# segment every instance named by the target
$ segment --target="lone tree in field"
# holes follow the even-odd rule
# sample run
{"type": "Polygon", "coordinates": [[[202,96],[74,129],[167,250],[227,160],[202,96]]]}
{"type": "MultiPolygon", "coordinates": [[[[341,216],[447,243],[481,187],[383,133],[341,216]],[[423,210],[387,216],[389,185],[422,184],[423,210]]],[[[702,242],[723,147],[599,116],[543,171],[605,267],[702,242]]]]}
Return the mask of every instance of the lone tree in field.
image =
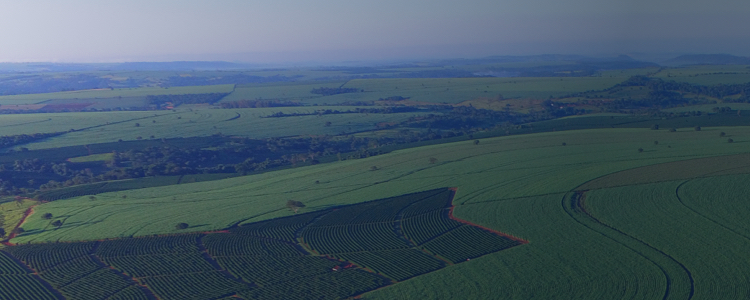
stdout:
{"type": "Polygon", "coordinates": [[[643,148],[639,148],[638,151],[640,153],[644,151],[644,149],[643,148]]]}
{"type": "Polygon", "coordinates": [[[6,236],[6,233],[4,228],[0,228],[0,238],[2,238],[6,236]]]}
{"type": "Polygon", "coordinates": [[[19,227],[15,229],[14,228],[13,233],[16,233],[14,234],[19,235],[25,232],[25,230],[21,227],[19,227]]]}
{"type": "Polygon", "coordinates": [[[567,144],[568,143],[564,142],[563,141],[562,146],[566,146],[567,144]]]}
{"type": "Polygon", "coordinates": [[[720,132],[720,137],[725,137],[726,135],[726,133],[724,132],[720,132]]]}
{"type": "Polygon", "coordinates": [[[52,219],[53,215],[50,213],[45,213],[42,215],[42,219],[43,219],[47,220],[52,219]]]}
{"type": "Polygon", "coordinates": [[[657,130],[659,129],[659,125],[657,124],[655,124],[651,126],[651,130],[657,130]]]}
{"type": "Polygon", "coordinates": [[[91,195],[90,197],[89,195],[89,199],[93,201],[97,199],[95,196],[91,195]]]}
{"type": "Polygon", "coordinates": [[[286,204],[286,208],[287,207],[294,211],[294,213],[297,213],[300,208],[304,208],[305,206],[302,202],[293,200],[288,200],[286,204]]]}
{"type": "Polygon", "coordinates": [[[188,228],[190,226],[186,223],[179,223],[174,227],[178,230],[183,230],[188,228]]]}
{"type": "Polygon", "coordinates": [[[478,140],[474,140],[473,144],[474,142],[474,145],[477,145],[481,142],[478,140]]]}
{"type": "Polygon", "coordinates": [[[378,170],[378,167],[373,165],[373,166],[370,167],[371,172],[372,171],[374,171],[378,170]]]}
{"type": "Polygon", "coordinates": [[[59,220],[57,220],[53,222],[52,221],[51,225],[56,227],[57,228],[61,227],[63,224],[63,222],[59,220]]]}
{"type": "Polygon", "coordinates": [[[696,131],[701,131],[701,127],[699,126],[697,126],[693,129],[696,131]]]}
{"type": "Polygon", "coordinates": [[[734,142],[733,139],[730,138],[726,141],[729,143],[733,143],[734,142]]]}
{"type": "Polygon", "coordinates": [[[654,145],[658,145],[660,143],[658,141],[654,141],[654,145]]]}
{"type": "Polygon", "coordinates": [[[431,157],[428,159],[430,164],[435,164],[437,162],[437,158],[433,157],[431,157]]]}
{"type": "Polygon", "coordinates": [[[140,123],[135,123],[135,127],[140,127],[140,123]]]}
{"type": "Polygon", "coordinates": [[[668,131],[671,132],[676,132],[677,131],[676,128],[672,128],[668,131]]]}

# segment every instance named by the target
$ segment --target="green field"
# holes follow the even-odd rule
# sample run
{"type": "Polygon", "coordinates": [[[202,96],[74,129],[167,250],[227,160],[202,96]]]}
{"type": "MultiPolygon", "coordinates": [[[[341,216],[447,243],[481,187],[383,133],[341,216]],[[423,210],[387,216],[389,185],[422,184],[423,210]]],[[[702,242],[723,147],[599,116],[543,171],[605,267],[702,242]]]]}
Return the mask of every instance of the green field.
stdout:
{"type": "Polygon", "coordinates": [[[699,65],[695,66],[691,66],[675,68],[666,68],[652,76],[657,77],[662,79],[701,85],[732,84],[742,84],[750,82],[750,70],[749,66],[743,65],[699,65]]]}
{"type": "Polygon", "coordinates": [[[287,114],[310,114],[322,109],[349,111],[358,107],[331,107],[311,106],[301,107],[231,109],[180,109],[176,112],[168,111],[142,112],[115,112],[35,114],[9,115],[0,122],[0,135],[8,135],[39,132],[51,132],[75,130],[60,136],[25,145],[28,149],[43,149],[90,144],[115,142],[121,139],[131,141],[140,137],[144,139],[178,138],[185,137],[208,136],[220,133],[226,135],[259,138],[305,135],[335,135],[376,129],[378,123],[402,122],[414,116],[424,114],[420,112],[410,113],[378,114],[348,114],[312,115],[266,118],[265,117],[279,112],[287,114]],[[331,126],[325,126],[326,122],[331,122],[331,126]]]}
{"type": "Polygon", "coordinates": [[[193,94],[216,93],[227,93],[232,92],[234,85],[229,84],[225,85],[201,86],[174,87],[166,88],[158,87],[126,88],[109,90],[111,89],[89,90],[51,93],[19,95],[4,96],[0,96],[0,105],[32,104],[36,104],[45,101],[55,99],[109,99],[112,101],[117,101],[119,97],[141,97],[151,95],[172,95],[193,94]]]}

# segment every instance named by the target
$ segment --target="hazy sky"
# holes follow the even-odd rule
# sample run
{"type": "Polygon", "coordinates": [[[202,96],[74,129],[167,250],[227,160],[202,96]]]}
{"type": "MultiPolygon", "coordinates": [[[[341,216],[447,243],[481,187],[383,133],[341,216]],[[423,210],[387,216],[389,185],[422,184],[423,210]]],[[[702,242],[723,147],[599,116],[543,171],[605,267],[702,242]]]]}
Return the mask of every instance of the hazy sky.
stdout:
{"type": "Polygon", "coordinates": [[[556,53],[567,54],[615,54],[639,52],[685,53],[728,53],[738,55],[750,55],[750,1],[726,0],[433,0],[319,0],[313,1],[291,0],[173,0],[0,0],[0,62],[37,61],[80,62],[129,61],[221,60],[257,62],[408,59],[556,53]]]}

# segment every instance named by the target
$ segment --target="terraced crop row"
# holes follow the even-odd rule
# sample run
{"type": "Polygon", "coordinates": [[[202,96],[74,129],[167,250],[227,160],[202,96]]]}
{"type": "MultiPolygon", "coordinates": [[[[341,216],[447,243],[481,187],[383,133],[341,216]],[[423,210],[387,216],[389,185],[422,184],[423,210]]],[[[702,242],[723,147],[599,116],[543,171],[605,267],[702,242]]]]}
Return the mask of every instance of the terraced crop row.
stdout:
{"type": "Polygon", "coordinates": [[[512,240],[469,225],[465,225],[438,237],[423,245],[423,248],[434,254],[440,255],[454,263],[458,263],[473,258],[515,246],[520,244],[518,241],[512,240]]]}
{"type": "Polygon", "coordinates": [[[315,219],[322,215],[329,213],[329,211],[323,211],[313,212],[294,216],[244,225],[230,230],[233,233],[243,235],[250,235],[277,239],[289,242],[296,243],[296,231],[307,225],[315,219]]]}
{"type": "Polygon", "coordinates": [[[89,254],[95,245],[95,242],[88,242],[84,243],[58,243],[32,244],[6,248],[5,250],[15,257],[19,259],[37,271],[42,272],[48,269],[63,263],[89,254]]]}
{"type": "Polygon", "coordinates": [[[308,277],[295,281],[289,281],[265,287],[249,290],[238,294],[246,299],[341,299],[356,295],[390,284],[390,281],[382,277],[357,269],[344,269],[344,270],[322,273],[318,275],[308,277]]]}
{"type": "Polygon", "coordinates": [[[407,218],[402,220],[401,225],[404,235],[417,245],[421,245],[423,244],[432,238],[456,228],[462,226],[463,224],[457,221],[449,219],[448,215],[448,211],[444,209],[440,209],[407,218]]]}
{"type": "MultiPolygon", "coordinates": [[[[519,243],[490,232],[449,219],[446,197],[454,193],[446,188],[419,193],[240,226],[222,232],[205,234],[201,233],[156,237],[129,238],[92,242],[36,244],[9,247],[9,253],[39,272],[39,276],[68,299],[80,299],[217,299],[235,296],[251,299],[346,298],[386,285],[440,269],[448,265],[436,255],[455,263],[513,246],[519,243]],[[428,253],[410,243],[407,237],[417,240],[428,253]],[[302,247],[309,247],[326,257],[311,255],[302,247]],[[356,266],[366,267],[371,273],[356,266]]],[[[0,256],[0,277],[24,276],[33,279],[30,273],[7,256],[0,256]]]]}
{"type": "Polygon", "coordinates": [[[151,290],[161,299],[174,299],[197,300],[212,299],[232,295],[238,292],[248,289],[248,286],[242,283],[234,281],[228,279],[218,271],[212,271],[193,274],[177,274],[169,276],[163,276],[149,277],[139,280],[151,290]]]}
{"type": "Polygon", "coordinates": [[[119,239],[102,242],[95,254],[102,257],[119,256],[144,255],[174,253],[188,253],[198,251],[197,242],[200,234],[189,234],[187,235],[180,235],[164,237],[150,238],[141,238],[119,239]]]}
{"type": "Polygon", "coordinates": [[[196,251],[192,253],[160,254],[133,256],[102,257],[102,261],[111,266],[121,271],[131,277],[137,278],[155,276],[176,274],[208,272],[216,270],[196,251]]]}
{"type": "Polygon", "coordinates": [[[41,281],[28,270],[19,264],[11,257],[7,253],[0,251],[0,300],[35,299],[58,299],[53,292],[43,285],[41,281]]]}
{"type": "Polygon", "coordinates": [[[304,254],[297,249],[295,245],[287,242],[230,233],[217,233],[208,235],[203,238],[204,245],[212,256],[268,256],[282,257],[291,256],[300,256],[304,254]]]}

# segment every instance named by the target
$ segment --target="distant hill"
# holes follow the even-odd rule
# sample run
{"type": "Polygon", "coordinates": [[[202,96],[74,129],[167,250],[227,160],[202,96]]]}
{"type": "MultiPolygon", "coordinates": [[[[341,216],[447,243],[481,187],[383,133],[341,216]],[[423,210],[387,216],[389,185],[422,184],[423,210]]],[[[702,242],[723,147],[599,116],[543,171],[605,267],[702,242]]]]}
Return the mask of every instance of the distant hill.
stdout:
{"type": "Polygon", "coordinates": [[[693,65],[706,64],[729,65],[739,65],[750,64],[750,58],[737,56],[726,54],[695,54],[693,55],[683,55],[663,62],[663,64],[668,65],[693,65]]]}

